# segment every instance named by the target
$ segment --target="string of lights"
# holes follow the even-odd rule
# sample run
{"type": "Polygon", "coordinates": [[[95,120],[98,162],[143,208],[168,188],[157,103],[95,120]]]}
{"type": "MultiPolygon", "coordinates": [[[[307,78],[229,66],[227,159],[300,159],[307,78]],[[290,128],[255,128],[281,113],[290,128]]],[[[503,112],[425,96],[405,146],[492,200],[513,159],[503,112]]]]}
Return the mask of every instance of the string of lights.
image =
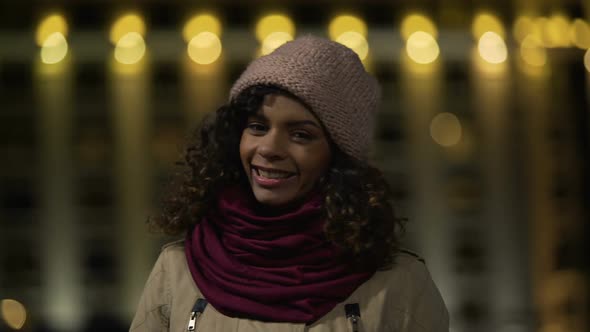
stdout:
{"type": "MultiPolygon", "coordinates": [[[[512,52],[528,65],[535,67],[543,67],[547,62],[547,49],[573,47],[585,50],[590,49],[590,25],[584,19],[578,18],[571,19],[561,14],[556,14],[549,17],[533,17],[521,16],[516,19],[512,27],[513,40],[516,44],[512,52]]],[[[219,18],[210,13],[205,12],[194,16],[185,23],[181,32],[186,45],[186,51],[191,60],[200,65],[212,64],[220,58],[224,47],[222,41],[223,27],[219,18]]],[[[147,29],[143,18],[138,13],[128,13],[116,18],[110,29],[109,40],[113,47],[113,58],[121,64],[130,65],[140,62],[147,53],[146,39],[147,29]]],[[[438,38],[439,32],[434,22],[425,15],[416,13],[405,16],[400,25],[399,32],[405,43],[405,51],[410,59],[417,64],[427,64],[436,61],[441,54],[438,38]]],[[[482,12],[474,17],[472,23],[472,36],[479,55],[483,60],[491,64],[498,64],[507,61],[510,42],[507,29],[499,18],[490,13],[482,12]]],[[[67,37],[69,28],[66,18],[59,14],[50,14],[37,25],[36,42],[40,49],[40,60],[46,64],[55,64],[64,60],[70,50],[67,37]]],[[[369,31],[367,24],[361,17],[344,13],[333,18],[327,26],[327,33],[330,38],[343,44],[354,50],[364,62],[369,55],[371,49],[367,38],[369,31]]],[[[254,32],[259,45],[258,56],[266,54],[296,36],[296,24],[289,16],[281,13],[271,13],[259,19],[256,23],[254,32]]],[[[584,61],[586,67],[590,72],[590,53],[586,51],[584,61]]]]}

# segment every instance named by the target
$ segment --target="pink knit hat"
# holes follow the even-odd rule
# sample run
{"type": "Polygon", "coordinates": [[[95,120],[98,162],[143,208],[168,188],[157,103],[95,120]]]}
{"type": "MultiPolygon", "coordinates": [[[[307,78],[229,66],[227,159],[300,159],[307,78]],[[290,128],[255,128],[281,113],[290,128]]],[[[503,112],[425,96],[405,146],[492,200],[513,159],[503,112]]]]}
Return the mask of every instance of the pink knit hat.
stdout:
{"type": "Polygon", "coordinates": [[[336,145],[347,154],[360,160],[366,160],[373,133],[374,121],[380,98],[380,87],[375,78],[368,74],[356,53],[342,44],[314,36],[304,36],[284,44],[268,55],[260,57],[252,62],[234,84],[230,92],[230,100],[234,99],[244,90],[255,85],[273,85],[288,91],[306,103],[323,124],[336,145]]]}

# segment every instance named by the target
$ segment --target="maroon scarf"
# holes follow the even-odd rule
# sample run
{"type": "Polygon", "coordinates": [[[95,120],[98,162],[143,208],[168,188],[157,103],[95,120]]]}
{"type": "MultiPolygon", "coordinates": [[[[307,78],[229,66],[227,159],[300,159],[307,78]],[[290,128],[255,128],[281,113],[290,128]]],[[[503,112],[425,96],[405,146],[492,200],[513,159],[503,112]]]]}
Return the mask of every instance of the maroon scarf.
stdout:
{"type": "Polygon", "coordinates": [[[217,310],[228,316],[275,322],[312,323],[326,314],[339,303],[343,301],[359,286],[373,275],[374,271],[361,273],[352,272],[349,263],[341,256],[341,251],[327,240],[323,232],[322,205],[322,196],[316,192],[312,193],[309,199],[301,204],[277,214],[261,208],[251,193],[234,187],[224,190],[219,197],[217,205],[194,229],[186,241],[186,254],[188,265],[195,283],[206,298],[217,310]]]}

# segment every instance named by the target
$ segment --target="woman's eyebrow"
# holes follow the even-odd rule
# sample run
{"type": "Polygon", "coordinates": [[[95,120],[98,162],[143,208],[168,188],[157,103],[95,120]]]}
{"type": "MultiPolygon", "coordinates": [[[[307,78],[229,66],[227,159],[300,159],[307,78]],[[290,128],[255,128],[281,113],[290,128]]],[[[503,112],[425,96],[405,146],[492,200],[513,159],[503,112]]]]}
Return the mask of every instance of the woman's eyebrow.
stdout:
{"type": "Polygon", "coordinates": [[[266,115],[265,117],[264,114],[258,113],[256,113],[251,115],[250,114],[249,118],[253,118],[257,120],[262,120],[267,121],[266,115]]]}
{"type": "MultiPolygon", "coordinates": [[[[294,120],[290,121],[287,121],[286,124],[289,127],[293,127],[307,125],[311,125],[319,129],[322,129],[321,126],[314,121],[310,120],[294,120]]],[[[268,119],[264,114],[260,113],[257,113],[250,116],[250,117],[254,119],[264,121],[268,121],[268,119]]]]}
{"type": "Polygon", "coordinates": [[[311,125],[319,129],[321,129],[321,127],[315,122],[311,120],[300,120],[296,121],[291,121],[287,122],[287,126],[292,127],[304,125],[311,125]]]}

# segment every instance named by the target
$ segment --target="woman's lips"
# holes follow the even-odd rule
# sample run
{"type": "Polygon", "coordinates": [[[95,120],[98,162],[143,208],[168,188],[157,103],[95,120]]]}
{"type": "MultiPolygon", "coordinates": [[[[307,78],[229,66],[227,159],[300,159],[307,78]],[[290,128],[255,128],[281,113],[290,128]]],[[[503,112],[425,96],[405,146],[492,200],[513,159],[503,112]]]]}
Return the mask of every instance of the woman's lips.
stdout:
{"type": "Polygon", "coordinates": [[[264,167],[252,164],[251,163],[251,168],[252,168],[256,170],[272,171],[288,173],[292,173],[295,174],[295,172],[283,170],[271,168],[264,167]]]}
{"type": "Polygon", "coordinates": [[[255,182],[260,186],[269,188],[273,188],[277,187],[294,182],[296,178],[296,173],[286,178],[267,178],[259,175],[254,166],[251,170],[251,175],[255,182]]]}

